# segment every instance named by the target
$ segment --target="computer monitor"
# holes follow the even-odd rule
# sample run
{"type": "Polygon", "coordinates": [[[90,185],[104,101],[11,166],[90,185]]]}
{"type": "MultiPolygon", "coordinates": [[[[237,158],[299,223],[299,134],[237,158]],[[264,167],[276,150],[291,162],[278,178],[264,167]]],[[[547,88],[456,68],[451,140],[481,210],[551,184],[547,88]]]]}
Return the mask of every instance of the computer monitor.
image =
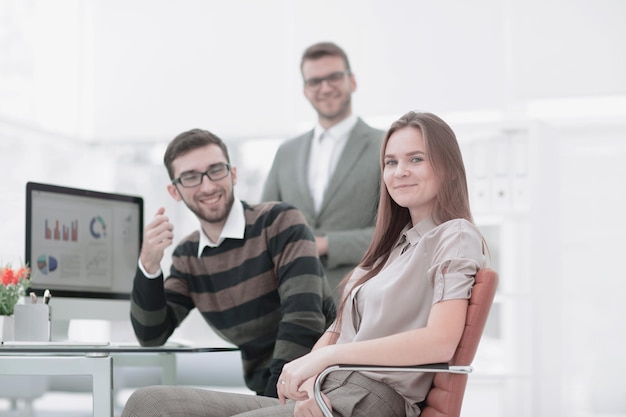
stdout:
{"type": "Polygon", "coordinates": [[[143,225],[143,199],[137,196],[101,192],[33,182],[28,182],[26,186],[26,213],[25,260],[31,269],[31,290],[41,297],[47,288],[53,296],[50,300],[53,338],[62,338],[70,320],[129,320],[129,299],[142,241],[143,225]]]}

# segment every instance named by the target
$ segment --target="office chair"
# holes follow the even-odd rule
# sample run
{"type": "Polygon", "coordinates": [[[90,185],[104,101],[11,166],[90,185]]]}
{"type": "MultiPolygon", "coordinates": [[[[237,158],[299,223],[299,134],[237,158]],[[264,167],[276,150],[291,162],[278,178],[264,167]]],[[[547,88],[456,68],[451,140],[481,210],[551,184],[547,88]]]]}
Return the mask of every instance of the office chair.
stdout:
{"type": "Polygon", "coordinates": [[[455,353],[450,363],[446,363],[410,366],[397,366],[347,365],[335,365],[327,368],[317,376],[314,386],[314,394],[316,402],[322,411],[325,417],[333,417],[332,413],[323,401],[321,394],[321,384],[329,373],[340,370],[359,371],[376,371],[427,372],[435,373],[432,385],[421,407],[420,417],[459,417],[469,372],[473,371],[471,364],[475,356],[489,313],[495,294],[499,277],[496,271],[488,268],[484,268],[479,270],[475,277],[475,282],[469,302],[464,331],[458,345],[455,353]]]}

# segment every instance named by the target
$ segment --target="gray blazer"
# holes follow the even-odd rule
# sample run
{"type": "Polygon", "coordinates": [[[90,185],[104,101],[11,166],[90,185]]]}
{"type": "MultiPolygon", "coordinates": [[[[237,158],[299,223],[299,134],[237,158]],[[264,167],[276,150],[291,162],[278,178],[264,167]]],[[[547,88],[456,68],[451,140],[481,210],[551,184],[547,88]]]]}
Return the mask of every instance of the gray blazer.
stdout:
{"type": "MultiPolygon", "coordinates": [[[[384,132],[369,126],[359,118],[349,137],[334,173],[329,181],[319,213],[315,212],[313,199],[308,183],[308,162],[313,134],[313,130],[283,143],[278,149],[271,169],[265,184],[262,196],[263,201],[284,201],[290,203],[302,211],[316,236],[326,236],[328,240],[328,256],[323,256],[322,260],[331,287],[335,288],[339,282],[362,258],[372,237],[381,181],[380,164],[380,148],[384,132]]],[[[335,294],[336,301],[339,294],[335,294]]]]}

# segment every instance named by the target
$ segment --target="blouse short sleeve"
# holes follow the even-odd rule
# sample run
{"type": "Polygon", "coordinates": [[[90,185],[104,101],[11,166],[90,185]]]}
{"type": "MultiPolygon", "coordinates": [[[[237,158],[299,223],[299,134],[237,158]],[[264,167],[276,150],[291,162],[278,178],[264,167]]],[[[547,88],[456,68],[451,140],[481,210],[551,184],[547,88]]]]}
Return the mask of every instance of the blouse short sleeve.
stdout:
{"type": "Polygon", "coordinates": [[[474,283],[474,276],[484,261],[483,246],[481,235],[476,226],[464,220],[452,220],[433,230],[431,235],[423,238],[428,239],[429,247],[433,256],[433,265],[428,271],[428,275],[434,287],[432,304],[445,300],[456,299],[469,299],[471,295],[471,290],[474,283]]]}

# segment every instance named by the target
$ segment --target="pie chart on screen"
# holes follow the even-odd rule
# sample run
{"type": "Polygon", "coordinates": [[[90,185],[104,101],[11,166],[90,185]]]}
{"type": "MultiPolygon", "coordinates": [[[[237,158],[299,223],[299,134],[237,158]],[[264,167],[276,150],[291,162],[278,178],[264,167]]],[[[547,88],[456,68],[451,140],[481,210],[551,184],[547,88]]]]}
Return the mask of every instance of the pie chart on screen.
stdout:
{"type": "Polygon", "coordinates": [[[51,256],[44,255],[40,255],[37,259],[37,266],[40,272],[41,272],[45,275],[56,270],[58,266],[58,262],[57,259],[51,256]]]}

